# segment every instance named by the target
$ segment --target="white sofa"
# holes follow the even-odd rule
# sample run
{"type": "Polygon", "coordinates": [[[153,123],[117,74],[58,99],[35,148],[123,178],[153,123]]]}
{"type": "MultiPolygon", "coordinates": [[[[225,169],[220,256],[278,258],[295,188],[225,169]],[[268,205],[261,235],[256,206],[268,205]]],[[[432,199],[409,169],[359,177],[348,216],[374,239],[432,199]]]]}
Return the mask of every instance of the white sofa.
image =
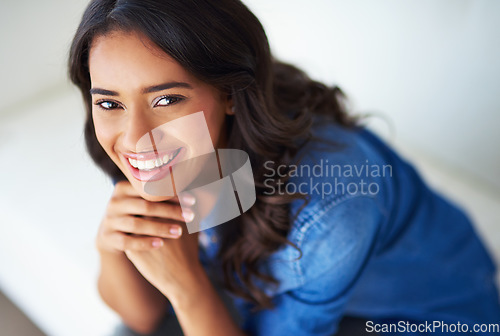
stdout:
{"type": "Polygon", "coordinates": [[[0,289],[17,305],[48,335],[60,336],[75,335],[108,335],[119,318],[100,300],[96,288],[96,279],[98,268],[98,256],[94,248],[94,238],[106,203],[112,189],[111,183],[93,166],[83,148],[82,121],[83,113],[79,95],[73,90],[67,90],[58,97],[11,115],[0,116],[0,157],[8,158],[0,168],[2,178],[0,199],[0,289]]]}

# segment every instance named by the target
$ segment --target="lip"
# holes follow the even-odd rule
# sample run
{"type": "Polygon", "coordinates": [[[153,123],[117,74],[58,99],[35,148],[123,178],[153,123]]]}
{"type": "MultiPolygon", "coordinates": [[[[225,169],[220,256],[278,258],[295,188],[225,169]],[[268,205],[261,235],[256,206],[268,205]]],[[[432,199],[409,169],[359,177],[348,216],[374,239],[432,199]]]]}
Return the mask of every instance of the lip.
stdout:
{"type": "Polygon", "coordinates": [[[184,147],[181,147],[174,150],[167,151],[163,151],[156,153],[134,154],[136,153],[122,153],[125,163],[129,169],[133,177],[137,180],[143,182],[151,182],[159,180],[164,178],[170,174],[170,167],[180,161],[184,155],[186,151],[184,147]],[[128,158],[139,160],[152,160],[157,158],[161,158],[165,155],[175,152],[175,151],[179,150],[179,152],[172,161],[167,164],[148,171],[140,171],[139,169],[132,166],[129,161],[128,158]]]}
{"type": "Polygon", "coordinates": [[[174,152],[178,150],[180,148],[174,148],[176,149],[164,150],[156,151],[152,151],[145,153],[138,153],[122,152],[122,155],[126,158],[127,158],[144,161],[151,160],[164,157],[165,155],[169,155],[174,152]]]}

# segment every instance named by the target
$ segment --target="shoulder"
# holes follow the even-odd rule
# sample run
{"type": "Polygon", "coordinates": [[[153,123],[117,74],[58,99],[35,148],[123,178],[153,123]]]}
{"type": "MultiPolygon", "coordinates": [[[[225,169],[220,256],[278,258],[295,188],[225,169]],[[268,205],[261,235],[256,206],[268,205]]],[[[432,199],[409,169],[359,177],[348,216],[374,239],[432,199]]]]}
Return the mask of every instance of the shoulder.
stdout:
{"type": "Polygon", "coordinates": [[[360,195],[344,195],[339,197],[331,197],[307,206],[307,215],[300,216],[294,220],[288,238],[292,245],[287,245],[272,255],[267,262],[268,271],[281,283],[273,294],[277,294],[299,288],[329,272],[332,276],[328,286],[335,291],[348,288],[357,279],[360,270],[369,258],[376,240],[383,217],[375,200],[371,197],[360,195]]]}
{"type": "Polygon", "coordinates": [[[367,131],[361,128],[347,129],[337,125],[324,123],[314,128],[314,136],[322,140],[310,142],[302,148],[298,155],[299,159],[295,173],[288,183],[294,186],[287,191],[307,193],[307,202],[300,200],[292,202],[290,213],[292,223],[288,238],[295,247],[287,245],[272,255],[267,263],[268,271],[281,282],[277,292],[282,292],[303,286],[324,274],[332,273],[330,284],[336,290],[349,287],[357,278],[360,271],[371,255],[381,227],[386,218],[380,188],[384,188],[384,177],[379,173],[369,171],[387,162],[366,135],[367,131]]]}
{"type": "Polygon", "coordinates": [[[290,166],[291,177],[284,192],[299,192],[307,195],[308,205],[300,211],[303,202],[299,201],[292,203],[291,210],[292,216],[306,217],[318,207],[322,208],[353,196],[363,196],[373,198],[382,210],[386,207],[387,199],[387,194],[393,186],[393,151],[375,135],[363,127],[349,128],[330,122],[317,122],[313,128],[313,139],[304,145],[295,157],[295,162],[290,166]]]}

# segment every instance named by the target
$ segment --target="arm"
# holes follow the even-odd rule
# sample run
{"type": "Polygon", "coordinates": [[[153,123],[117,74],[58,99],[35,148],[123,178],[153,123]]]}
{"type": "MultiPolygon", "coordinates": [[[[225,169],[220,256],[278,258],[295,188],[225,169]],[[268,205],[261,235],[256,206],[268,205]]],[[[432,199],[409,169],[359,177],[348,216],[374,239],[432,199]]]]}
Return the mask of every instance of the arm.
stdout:
{"type": "Polygon", "coordinates": [[[368,197],[355,196],[345,199],[326,199],[307,209],[306,219],[295,226],[291,233],[291,241],[297,245],[304,254],[297,260],[297,251],[288,247],[274,256],[269,265],[272,273],[281,283],[273,298],[275,308],[271,310],[262,310],[250,315],[245,324],[249,327],[247,332],[251,335],[279,336],[284,335],[330,336],[337,332],[338,324],[343,315],[355,284],[360,277],[372,253],[382,219],[376,200],[368,197]],[[314,214],[313,218],[307,214],[314,214]]]}
{"type": "Polygon", "coordinates": [[[147,281],[137,270],[124,253],[117,253],[106,251],[99,251],[101,264],[100,274],[98,280],[98,289],[102,298],[108,306],[119,314],[125,324],[136,332],[148,334],[154,331],[166,313],[169,303],[165,296],[147,281]]]}
{"type": "Polygon", "coordinates": [[[161,246],[152,244],[158,242],[163,243],[162,239],[169,238],[175,241],[179,236],[181,227],[177,224],[182,218],[179,204],[172,203],[150,203],[139,197],[128,182],[120,182],[115,185],[115,189],[107,207],[106,213],[100,225],[96,240],[96,246],[100,256],[100,273],[97,284],[100,295],[107,305],[120,315],[124,323],[137,332],[146,334],[154,331],[166,313],[169,303],[166,297],[149,282],[142,275],[126,255],[125,250],[147,251],[157,249],[161,246]],[[160,221],[154,220],[149,215],[164,218],[160,221]],[[174,234],[171,229],[175,230],[174,234]]]}
{"type": "Polygon", "coordinates": [[[194,272],[192,277],[189,277],[186,282],[186,287],[190,289],[185,292],[179,292],[180,295],[176,295],[170,296],[170,298],[178,320],[185,335],[190,336],[192,335],[199,336],[205,335],[212,336],[216,330],[216,334],[222,336],[239,336],[244,334],[235,323],[226,308],[203,269],[199,269],[197,273],[194,272]]]}
{"type": "Polygon", "coordinates": [[[210,280],[205,270],[198,259],[198,233],[189,234],[185,233],[177,240],[166,240],[160,249],[148,251],[138,251],[126,250],[125,253],[140,273],[167,298],[171,303],[184,334],[190,336],[216,335],[227,336],[235,336],[244,335],[233,320],[210,280]]]}

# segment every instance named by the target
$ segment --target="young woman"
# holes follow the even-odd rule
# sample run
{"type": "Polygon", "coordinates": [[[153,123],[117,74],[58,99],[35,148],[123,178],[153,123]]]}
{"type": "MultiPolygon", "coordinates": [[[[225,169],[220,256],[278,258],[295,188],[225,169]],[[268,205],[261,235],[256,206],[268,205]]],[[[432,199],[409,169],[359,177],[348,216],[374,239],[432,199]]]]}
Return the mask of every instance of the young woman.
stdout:
{"type": "MultiPolygon", "coordinates": [[[[498,333],[480,324],[500,323],[499,297],[494,284],[495,267],[467,217],[456,207],[426,186],[413,168],[373,134],[362,127],[359,119],[345,113],[342,91],[311,80],[302,71],[272,58],[265,33],[257,19],[239,0],[95,0],[88,6],[72,43],[69,62],[70,79],[81,90],[86,107],[85,140],[94,162],[115,181],[115,188],[95,241],[102,261],[98,287],[103,300],[119,314],[132,333],[151,334],[170,316],[175,316],[186,335],[332,335],[339,331],[339,321],[346,316],[360,319],[366,332],[425,334],[432,325],[434,334],[462,331],[487,335],[498,333]],[[141,174],[169,164],[178,151],[151,167],[146,162],[158,148],[138,152],[137,143],[151,130],[202,110],[214,148],[241,149],[249,155],[255,181],[256,203],[243,215],[205,231],[189,234],[185,225],[193,220],[196,213],[181,209],[180,203],[193,205],[203,200],[188,197],[156,196],[146,192],[141,174]]],[[[176,136],[163,132],[165,143],[176,136]]]]}

